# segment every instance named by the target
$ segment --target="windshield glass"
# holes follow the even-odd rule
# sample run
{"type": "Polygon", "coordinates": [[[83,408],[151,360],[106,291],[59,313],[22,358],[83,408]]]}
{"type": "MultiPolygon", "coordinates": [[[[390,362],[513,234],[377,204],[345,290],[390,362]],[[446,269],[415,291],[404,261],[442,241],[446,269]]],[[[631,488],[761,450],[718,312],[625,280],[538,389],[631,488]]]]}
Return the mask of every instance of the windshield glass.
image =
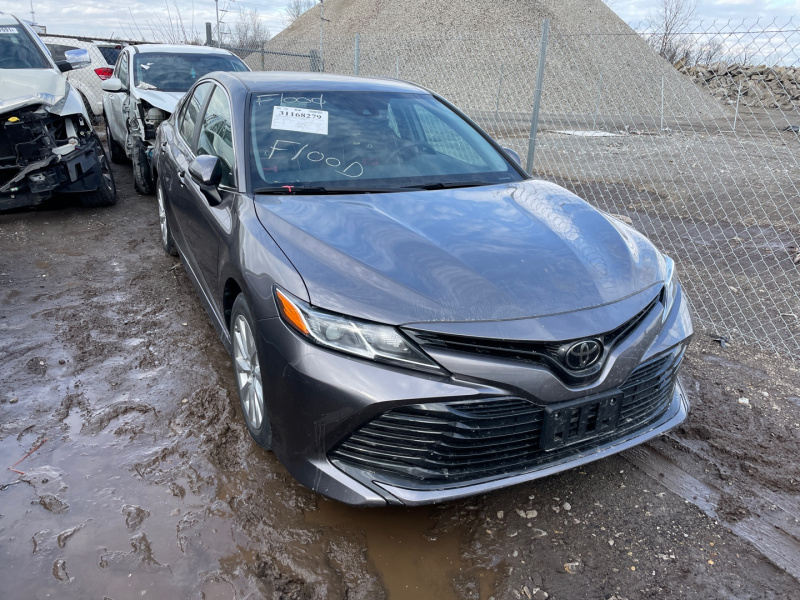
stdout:
{"type": "Polygon", "coordinates": [[[134,86],[144,89],[173,92],[185,92],[192,86],[197,79],[210,72],[217,71],[248,71],[246,66],[237,56],[167,53],[148,53],[134,53],[134,86]]]}
{"type": "Polygon", "coordinates": [[[46,69],[53,68],[43,54],[40,48],[23,28],[18,25],[5,25],[0,27],[0,69],[26,69],[31,68],[46,69]]]}
{"type": "Polygon", "coordinates": [[[387,190],[409,187],[474,185],[510,182],[524,179],[477,130],[431,95],[381,92],[305,92],[252,94],[250,120],[250,189],[263,190],[292,186],[387,190]]]}

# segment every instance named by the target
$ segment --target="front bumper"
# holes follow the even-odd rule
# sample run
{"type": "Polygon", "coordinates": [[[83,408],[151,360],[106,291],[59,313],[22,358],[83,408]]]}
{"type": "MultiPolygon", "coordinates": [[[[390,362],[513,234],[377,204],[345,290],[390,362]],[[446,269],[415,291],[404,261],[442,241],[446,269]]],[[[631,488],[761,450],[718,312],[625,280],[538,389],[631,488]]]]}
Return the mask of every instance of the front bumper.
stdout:
{"type": "MultiPolygon", "coordinates": [[[[477,377],[462,356],[447,356],[446,351],[431,355],[452,372],[448,376],[437,376],[356,359],[310,344],[289,330],[279,317],[259,321],[261,355],[264,359],[265,397],[273,430],[273,451],[299,482],[329,497],[354,505],[427,504],[464,497],[547,476],[621,451],[648,440],[684,421],[689,404],[675,374],[692,331],[687,302],[680,289],[670,314],[662,324],[662,310],[654,310],[625,340],[613,349],[597,382],[577,388],[564,385],[544,366],[489,358],[480,361],[484,368],[477,377]],[[556,449],[539,447],[538,432],[528,436],[521,422],[506,414],[502,426],[512,428],[517,449],[530,440],[531,447],[511,457],[498,455],[498,468],[477,470],[474,477],[459,464],[447,463],[431,476],[442,434],[461,443],[466,423],[456,422],[444,427],[428,416],[449,405],[515,400],[542,412],[554,406],[586,405],[588,399],[627,394],[637,370],[656,363],[667,365],[666,359],[674,360],[674,369],[660,378],[658,398],[636,412],[638,421],[621,418],[619,427],[556,449]],[[395,413],[419,412],[421,421],[410,424],[417,446],[405,443],[401,432],[395,449],[384,441],[364,450],[367,430],[395,413]],[[414,452],[419,459],[404,471],[395,466],[403,461],[402,452],[414,452]],[[419,422],[431,427],[430,446],[424,438],[419,422]]],[[[494,440],[480,452],[491,453],[496,446],[494,440]]],[[[474,430],[478,440],[482,434],[479,427],[474,430]]]]}
{"type": "Polygon", "coordinates": [[[1,125],[0,136],[0,211],[40,204],[56,193],[84,193],[99,189],[104,183],[100,164],[99,141],[81,120],[76,126],[71,120],[78,120],[77,116],[60,117],[52,115],[39,116],[34,113],[21,113],[16,123],[9,120],[1,125]],[[66,127],[67,119],[71,123],[66,127]]]}

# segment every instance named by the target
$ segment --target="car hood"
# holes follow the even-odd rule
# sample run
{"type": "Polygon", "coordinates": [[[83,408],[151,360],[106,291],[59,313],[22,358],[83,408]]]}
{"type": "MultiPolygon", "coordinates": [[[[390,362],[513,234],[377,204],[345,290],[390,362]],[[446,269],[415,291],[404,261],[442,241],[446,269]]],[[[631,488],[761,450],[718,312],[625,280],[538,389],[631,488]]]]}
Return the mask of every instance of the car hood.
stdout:
{"type": "Polygon", "coordinates": [[[179,100],[184,96],[186,92],[167,92],[163,91],[147,90],[140,88],[134,88],[136,97],[150,104],[155,107],[170,113],[174,112],[176,106],[179,100]]]}
{"type": "Polygon", "coordinates": [[[69,88],[65,78],[59,71],[48,69],[3,69],[2,74],[3,84],[0,88],[0,114],[4,114],[26,106],[43,105],[49,109],[58,105],[65,97],[69,88]]]}
{"type": "Polygon", "coordinates": [[[306,285],[310,302],[315,306],[366,319],[392,324],[450,321],[462,322],[519,319],[551,315],[607,305],[629,297],[664,279],[664,258],[642,235],[560,187],[540,180],[512,184],[447,190],[340,196],[256,196],[256,208],[259,219],[300,273],[306,285]]]}

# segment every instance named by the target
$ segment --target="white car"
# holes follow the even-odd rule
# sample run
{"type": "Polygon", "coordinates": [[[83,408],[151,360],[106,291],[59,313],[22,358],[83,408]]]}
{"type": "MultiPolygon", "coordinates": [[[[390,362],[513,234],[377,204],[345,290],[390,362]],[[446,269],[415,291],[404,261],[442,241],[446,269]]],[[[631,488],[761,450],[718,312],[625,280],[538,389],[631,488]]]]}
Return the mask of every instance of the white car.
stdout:
{"type": "Polygon", "coordinates": [[[154,187],[150,163],[156,132],[160,123],[169,117],[180,100],[197,79],[212,71],[250,71],[246,64],[231,52],[218,48],[184,45],[137,45],[125,47],[118,58],[112,77],[102,82],[107,141],[112,162],[121,163],[128,159],[132,161],[135,187],[142,194],[153,194],[154,187]]]}
{"type": "Polygon", "coordinates": [[[116,202],[116,188],[102,144],[92,128],[89,117],[80,95],[61,73],[90,64],[88,54],[82,49],[66,52],[64,61],[54,62],[46,47],[29,25],[14,16],[0,12],[0,150],[0,210],[37,205],[57,193],[80,193],[83,204],[91,207],[112,205],[116,202]]]}
{"type": "Polygon", "coordinates": [[[54,61],[64,60],[65,52],[77,49],[84,49],[88,52],[91,62],[88,68],[67,72],[66,76],[71,85],[81,93],[90,115],[95,123],[99,121],[103,113],[103,91],[101,87],[102,81],[109,79],[113,73],[113,68],[121,52],[123,45],[114,43],[101,41],[88,41],[71,38],[48,36],[40,36],[42,40],[50,51],[54,61]]]}

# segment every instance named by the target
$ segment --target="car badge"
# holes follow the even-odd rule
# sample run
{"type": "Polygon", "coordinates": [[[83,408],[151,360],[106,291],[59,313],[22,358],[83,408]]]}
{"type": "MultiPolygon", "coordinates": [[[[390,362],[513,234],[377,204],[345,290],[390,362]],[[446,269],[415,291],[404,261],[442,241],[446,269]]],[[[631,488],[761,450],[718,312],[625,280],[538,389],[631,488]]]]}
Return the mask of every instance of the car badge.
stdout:
{"type": "Polygon", "coordinates": [[[603,346],[598,340],[592,339],[586,339],[574,343],[568,347],[564,354],[564,362],[567,368],[571,370],[582,370],[590,367],[594,365],[599,361],[603,354],[603,346]]]}

